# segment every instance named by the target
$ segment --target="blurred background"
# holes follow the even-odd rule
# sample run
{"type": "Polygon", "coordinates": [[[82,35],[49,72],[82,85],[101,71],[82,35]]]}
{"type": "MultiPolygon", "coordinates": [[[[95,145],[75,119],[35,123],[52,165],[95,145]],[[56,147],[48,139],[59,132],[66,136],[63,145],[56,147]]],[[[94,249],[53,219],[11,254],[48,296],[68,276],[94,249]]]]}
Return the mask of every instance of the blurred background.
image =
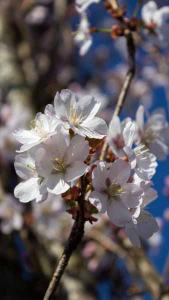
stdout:
{"type": "MultiPolygon", "coordinates": [[[[18,181],[13,164],[15,151],[18,147],[12,134],[16,129],[26,127],[33,118],[36,112],[42,111],[47,103],[52,103],[55,93],[64,88],[69,88],[81,94],[91,94],[101,100],[102,104],[101,116],[108,122],[111,118],[112,113],[127,70],[127,58],[125,42],[123,38],[113,39],[109,34],[101,33],[93,33],[93,45],[85,56],[79,56],[79,49],[74,42],[74,35],[79,23],[79,16],[75,9],[74,1],[58,0],[0,0],[0,300],[35,300],[42,299],[57,260],[61,253],[72,223],[71,216],[67,214],[61,204],[50,200],[42,203],[21,204],[18,200],[14,198],[13,191],[18,181]]],[[[114,234],[116,230],[108,221],[103,218],[94,227],[93,234],[90,223],[86,227],[87,233],[80,247],[73,256],[64,277],[56,299],[73,300],[153,299],[146,287],[144,280],[126,259],[123,253],[112,247],[106,247],[104,241],[100,240],[99,232],[104,233],[109,236],[111,241],[115,241],[114,234]]],[[[134,117],[139,104],[143,104],[145,108],[151,112],[159,107],[165,109],[168,119],[169,113],[169,48],[155,44],[148,38],[136,34],[137,60],[137,72],[122,112],[122,117],[129,116],[134,117]]],[[[160,226],[160,231],[144,244],[144,251],[159,274],[164,276],[165,283],[169,285],[169,159],[159,163],[158,169],[153,182],[159,194],[158,198],[148,209],[156,216],[160,226]]],[[[99,28],[111,28],[114,21],[105,9],[104,0],[97,4],[93,4],[88,11],[88,15],[91,26],[99,28]]],[[[127,8],[129,18],[135,13],[138,4],[136,0],[121,1],[127,8]]],[[[156,1],[160,5],[169,5],[169,1],[156,1]]]]}

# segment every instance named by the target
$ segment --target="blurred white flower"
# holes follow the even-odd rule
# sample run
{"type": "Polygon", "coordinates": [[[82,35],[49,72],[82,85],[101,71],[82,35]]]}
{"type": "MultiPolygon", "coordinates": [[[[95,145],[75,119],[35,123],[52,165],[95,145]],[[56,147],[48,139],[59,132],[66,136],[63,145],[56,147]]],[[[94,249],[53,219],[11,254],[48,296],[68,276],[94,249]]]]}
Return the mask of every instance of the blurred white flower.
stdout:
{"type": "Polygon", "coordinates": [[[60,122],[67,130],[71,129],[77,134],[91,138],[101,139],[106,135],[107,131],[107,127],[106,122],[102,119],[95,116],[100,108],[101,103],[91,96],[86,96],[82,97],[74,93],[69,90],[62,90],[60,94],[57,91],[54,101],[54,106],[48,104],[45,110],[45,113],[50,116],[55,116],[56,120],[60,122]]]}
{"type": "Polygon", "coordinates": [[[4,201],[0,201],[0,230],[5,234],[9,234],[14,230],[19,230],[21,229],[23,224],[22,211],[21,207],[20,207],[16,201],[12,196],[8,194],[7,195],[3,194],[4,201]]]}
{"type": "Polygon", "coordinates": [[[161,160],[165,159],[169,152],[169,128],[168,123],[165,116],[164,111],[160,110],[153,113],[148,119],[147,124],[144,124],[144,107],[140,106],[137,111],[136,116],[136,122],[137,128],[136,141],[139,145],[139,143],[145,144],[147,148],[149,148],[152,153],[160,160],[161,160]]]}
{"type": "Polygon", "coordinates": [[[130,165],[126,162],[119,159],[112,163],[100,162],[94,170],[92,176],[92,181],[94,189],[89,198],[92,203],[97,207],[99,211],[103,213],[107,212],[110,219],[115,225],[119,226],[123,226],[128,222],[132,221],[132,214],[131,210],[139,207],[142,201],[141,197],[143,192],[140,186],[134,183],[128,183],[130,175],[130,165]]]}
{"type": "Polygon", "coordinates": [[[79,26],[76,33],[75,32],[74,40],[76,44],[80,47],[80,54],[81,56],[85,55],[88,51],[92,44],[92,37],[90,31],[89,22],[86,14],[84,13],[83,12],[80,16],[81,18],[79,26]]]}
{"type": "Polygon", "coordinates": [[[163,6],[165,7],[158,8],[157,4],[153,1],[150,1],[144,5],[142,9],[142,18],[146,25],[147,25],[153,28],[158,35],[160,41],[164,43],[165,44],[163,45],[168,44],[168,40],[169,20],[169,7],[167,6],[163,6]]]}
{"type": "Polygon", "coordinates": [[[56,119],[50,117],[41,113],[37,113],[36,117],[32,123],[32,129],[28,130],[20,129],[14,132],[14,135],[17,141],[22,144],[21,149],[17,152],[23,152],[28,150],[35,146],[36,146],[41,143],[48,139],[49,137],[55,133],[55,128],[56,130],[57,124],[56,119]]]}
{"type": "Polygon", "coordinates": [[[101,1],[99,0],[75,0],[75,2],[76,8],[78,12],[84,12],[88,7],[89,6],[93,3],[97,3],[101,1]]]}

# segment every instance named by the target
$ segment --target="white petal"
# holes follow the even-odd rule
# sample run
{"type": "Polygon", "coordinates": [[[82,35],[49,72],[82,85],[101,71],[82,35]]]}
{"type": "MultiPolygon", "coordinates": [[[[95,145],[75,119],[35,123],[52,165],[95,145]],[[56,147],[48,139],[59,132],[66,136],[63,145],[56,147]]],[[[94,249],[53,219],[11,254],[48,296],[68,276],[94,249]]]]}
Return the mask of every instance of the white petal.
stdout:
{"type": "Polygon", "coordinates": [[[49,176],[47,184],[48,188],[47,187],[48,192],[58,195],[63,193],[67,191],[70,187],[69,184],[67,184],[63,178],[63,176],[61,175],[52,175],[50,176],[49,176]]]}
{"type": "Polygon", "coordinates": [[[71,139],[70,144],[68,150],[66,154],[65,161],[66,164],[69,164],[76,161],[84,161],[87,157],[89,153],[89,145],[87,141],[85,141],[84,137],[83,137],[76,135],[71,139]]]}
{"type": "Polygon", "coordinates": [[[106,122],[102,119],[97,117],[94,117],[94,118],[90,120],[86,120],[80,124],[79,128],[78,129],[79,135],[81,132],[83,136],[88,136],[90,138],[100,139],[104,137],[107,133],[107,126],[106,122]]]}
{"type": "Polygon", "coordinates": [[[34,176],[35,170],[35,162],[33,158],[28,154],[30,153],[22,153],[24,154],[16,155],[14,164],[17,175],[23,179],[26,180],[34,176]]]}
{"type": "Polygon", "coordinates": [[[78,101],[78,105],[80,108],[81,112],[83,116],[84,118],[85,116],[86,121],[93,119],[99,110],[100,106],[101,106],[101,102],[97,101],[96,100],[93,96],[87,95],[85,96],[80,98],[79,103],[78,101]]]}
{"type": "Polygon", "coordinates": [[[117,226],[123,226],[127,223],[131,221],[132,217],[130,212],[129,211],[123,204],[119,199],[113,200],[115,199],[110,200],[110,204],[107,209],[107,213],[111,221],[117,226]]]}
{"type": "Polygon", "coordinates": [[[159,230],[159,227],[155,219],[151,214],[146,211],[142,211],[138,219],[137,220],[137,229],[139,234],[142,238],[146,239],[150,238],[153,234],[159,230]]]}
{"type": "Polygon", "coordinates": [[[51,172],[53,167],[52,161],[52,157],[51,159],[48,152],[47,152],[45,148],[39,148],[34,155],[35,155],[35,159],[36,169],[39,175],[43,177],[47,177],[51,172]]]}
{"type": "Polygon", "coordinates": [[[110,138],[114,138],[118,135],[121,135],[122,133],[121,124],[120,120],[118,116],[114,116],[109,126],[109,132],[110,138]]]}
{"type": "Polygon", "coordinates": [[[141,105],[140,105],[136,113],[136,120],[138,127],[139,130],[143,131],[144,129],[144,107],[141,105]]]}
{"type": "Polygon", "coordinates": [[[27,181],[19,183],[15,188],[14,193],[15,197],[18,198],[19,198],[20,202],[24,202],[25,203],[31,201],[35,199],[39,196],[39,179],[37,178],[31,178],[27,180],[27,181]]]}
{"type": "Polygon", "coordinates": [[[106,180],[108,177],[108,173],[107,166],[106,162],[100,162],[96,164],[97,166],[94,170],[92,174],[92,182],[94,189],[101,192],[102,191],[106,189],[106,180]]]}
{"type": "Polygon", "coordinates": [[[20,142],[22,144],[30,144],[38,142],[40,138],[39,137],[35,131],[33,130],[28,130],[20,129],[14,132],[14,136],[18,142],[20,142]]]}
{"type": "Polygon", "coordinates": [[[125,231],[132,244],[136,247],[141,247],[140,239],[136,228],[134,224],[132,223],[128,223],[127,225],[126,223],[125,230],[125,231]]]}
{"type": "Polygon", "coordinates": [[[45,144],[46,150],[49,154],[49,156],[51,159],[58,158],[64,158],[66,152],[70,142],[70,140],[69,136],[62,127],[59,127],[59,128],[56,134],[52,136],[47,140],[45,144]]]}
{"type": "Polygon", "coordinates": [[[65,176],[64,177],[66,182],[74,181],[75,180],[81,177],[85,172],[88,166],[82,162],[78,161],[73,162],[69,167],[67,167],[65,176]]]}
{"type": "Polygon", "coordinates": [[[135,134],[135,130],[136,128],[134,123],[130,121],[128,122],[127,123],[123,131],[123,133],[125,144],[126,146],[130,147],[132,146],[135,134]]]}
{"type": "Polygon", "coordinates": [[[135,208],[141,204],[142,200],[141,196],[143,193],[143,189],[139,186],[133,183],[127,183],[122,187],[124,191],[123,192],[120,196],[120,197],[122,200],[124,205],[129,208],[135,208]]]}
{"type": "Polygon", "coordinates": [[[113,183],[117,184],[122,185],[127,182],[130,176],[130,168],[129,163],[120,159],[118,159],[114,162],[113,162],[110,168],[109,172],[109,176],[108,176],[113,183]]]}

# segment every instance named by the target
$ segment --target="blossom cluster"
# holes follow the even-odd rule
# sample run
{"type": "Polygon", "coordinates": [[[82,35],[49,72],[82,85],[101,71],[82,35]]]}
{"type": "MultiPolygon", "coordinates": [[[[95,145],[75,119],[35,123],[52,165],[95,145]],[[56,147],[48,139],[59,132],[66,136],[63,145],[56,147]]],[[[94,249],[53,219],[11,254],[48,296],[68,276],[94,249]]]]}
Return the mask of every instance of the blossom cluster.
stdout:
{"type": "Polygon", "coordinates": [[[88,193],[83,202],[90,203],[100,213],[107,213],[112,223],[123,228],[134,245],[140,246],[140,238],[148,238],[158,230],[157,222],[144,208],[151,202],[157,198],[157,192],[152,186],[152,178],[156,171],[157,159],[165,159],[169,152],[168,125],[163,111],[155,111],[144,124],[144,109],[141,105],[138,110],[134,121],[128,118],[121,122],[118,116],[114,116],[108,128],[105,121],[97,116],[101,103],[92,96],[80,96],[69,90],[62,90],[61,93],[56,93],[54,104],[47,105],[43,113],[38,113],[29,130],[21,129],[15,131],[14,136],[21,145],[15,160],[15,166],[16,172],[23,181],[16,186],[14,193],[20,201],[25,203],[34,200],[38,202],[51,198],[55,201],[61,201],[64,196],[75,188],[80,189],[80,178],[85,177],[88,182],[88,193]],[[103,159],[99,160],[103,142],[108,143],[108,151],[103,159]],[[95,147],[96,143],[100,146],[95,147]]]}

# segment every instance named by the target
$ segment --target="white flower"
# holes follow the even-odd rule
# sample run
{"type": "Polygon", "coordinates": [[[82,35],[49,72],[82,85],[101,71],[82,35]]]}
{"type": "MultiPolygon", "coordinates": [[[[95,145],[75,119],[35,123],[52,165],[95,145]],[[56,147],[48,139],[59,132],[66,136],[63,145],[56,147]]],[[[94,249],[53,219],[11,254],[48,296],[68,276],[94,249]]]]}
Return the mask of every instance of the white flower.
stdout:
{"type": "Polygon", "coordinates": [[[88,51],[92,44],[92,37],[90,31],[88,19],[86,14],[84,13],[82,13],[80,17],[81,17],[80,23],[77,31],[74,38],[75,43],[79,46],[80,46],[80,54],[81,56],[85,55],[88,51]]]}
{"type": "Polygon", "coordinates": [[[44,186],[44,181],[43,174],[38,174],[35,157],[31,152],[26,152],[16,156],[14,164],[17,175],[24,180],[24,181],[20,183],[15,187],[14,194],[16,198],[19,198],[20,202],[24,202],[25,203],[34,200],[35,198],[37,202],[44,200],[47,196],[47,190],[45,184],[44,186]]]}
{"type": "Polygon", "coordinates": [[[100,162],[94,170],[92,176],[92,180],[94,191],[90,195],[89,199],[98,209],[102,213],[106,212],[113,223],[118,226],[123,226],[128,222],[132,221],[132,215],[131,210],[136,208],[136,207],[140,206],[142,200],[141,197],[143,191],[140,186],[134,183],[128,183],[130,175],[130,165],[126,162],[119,159],[111,164],[104,162],[100,162]]]}
{"type": "Polygon", "coordinates": [[[76,0],[75,2],[76,8],[78,12],[84,12],[88,7],[89,6],[93,3],[97,3],[101,1],[99,0],[76,0]]]}
{"type": "Polygon", "coordinates": [[[157,4],[153,1],[150,1],[144,5],[142,9],[142,18],[145,23],[146,24],[151,27],[152,25],[153,27],[158,35],[158,36],[162,43],[163,41],[165,46],[166,42],[168,45],[168,41],[169,19],[169,7],[167,6],[163,6],[165,7],[158,8],[157,4]]]}
{"type": "Polygon", "coordinates": [[[87,165],[83,162],[87,157],[89,152],[89,148],[88,143],[84,138],[76,135],[70,140],[70,137],[66,134],[65,134],[64,130],[60,128],[60,130],[55,135],[51,136],[45,144],[36,151],[36,163],[37,169],[39,174],[44,177],[44,184],[49,192],[58,195],[63,193],[67,191],[70,187],[74,181],[81,177],[87,169],[87,165]]]}
{"type": "Polygon", "coordinates": [[[21,143],[22,145],[19,151],[17,152],[23,152],[28,150],[35,146],[36,146],[41,143],[48,139],[51,135],[55,133],[55,128],[56,130],[57,123],[55,119],[41,113],[37,113],[35,120],[32,123],[32,129],[28,130],[20,129],[15,132],[14,135],[17,141],[21,143]]]}
{"type": "Polygon", "coordinates": [[[0,201],[0,230],[5,234],[9,234],[14,230],[19,230],[21,229],[23,225],[22,208],[16,200],[9,194],[3,194],[3,201],[0,201]]]}
{"type": "Polygon", "coordinates": [[[108,130],[107,140],[110,147],[115,155],[119,157],[123,157],[126,156],[125,148],[127,147],[131,148],[132,146],[135,134],[135,125],[129,118],[121,122],[118,116],[114,116],[109,126],[109,132],[108,130]]]}
{"type": "Polygon", "coordinates": [[[141,246],[140,239],[146,239],[150,238],[153,234],[157,232],[159,229],[157,222],[149,212],[142,210],[139,216],[135,222],[130,222],[125,225],[125,230],[127,235],[134,246],[139,247],[141,246]]]}
{"type": "Polygon", "coordinates": [[[54,108],[52,105],[48,105],[45,110],[45,113],[51,116],[55,116],[55,117],[67,130],[71,129],[77,134],[91,138],[101,139],[106,135],[107,131],[107,126],[104,120],[95,116],[100,108],[101,103],[97,101],[94,97],[90,96],[81,97],[74,93],[69,90],[62,90],[60,94],[57,91],[54,101],[54,108]]]}
{"type": "Polygon", "coordinates": [[[148,120],[147,124],[144,124],[144,110],[143,106],[140,106],[136,114],[136,119],[137,131],[136,142],[139,143],[145,144],[156,157],[161,160],[165,159],[169,152],[169,127],[165,117],[165,115],[163,111],[154,112],[148,119],[148,120]]]}

